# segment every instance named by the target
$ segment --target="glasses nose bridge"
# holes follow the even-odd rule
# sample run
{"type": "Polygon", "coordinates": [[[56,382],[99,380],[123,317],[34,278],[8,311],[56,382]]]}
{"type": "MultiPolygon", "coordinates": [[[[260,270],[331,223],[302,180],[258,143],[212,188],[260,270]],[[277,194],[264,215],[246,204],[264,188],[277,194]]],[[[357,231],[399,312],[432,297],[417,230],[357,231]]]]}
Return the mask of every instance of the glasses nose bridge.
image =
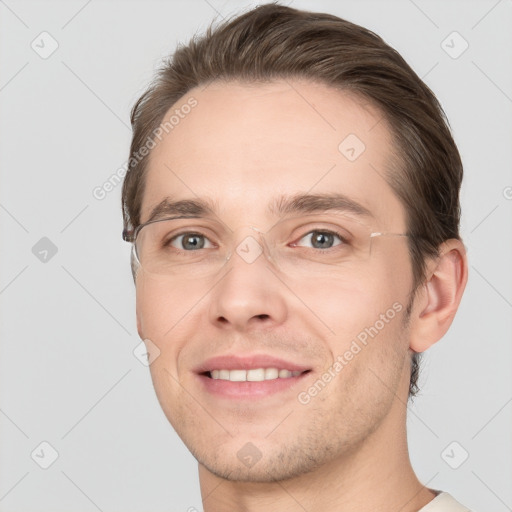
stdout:
{"type": "Polygon", "coordinates": [[[262,255],[270,262],[273,263],[275,259],[273,244],[271,238],[272,235],[271,230],[265,231],[251,225],[245,225],[239,227],[233,235],[234,242],[229,254],[228,259],[235,253],[247,263],[252,263],[262,255]]]}

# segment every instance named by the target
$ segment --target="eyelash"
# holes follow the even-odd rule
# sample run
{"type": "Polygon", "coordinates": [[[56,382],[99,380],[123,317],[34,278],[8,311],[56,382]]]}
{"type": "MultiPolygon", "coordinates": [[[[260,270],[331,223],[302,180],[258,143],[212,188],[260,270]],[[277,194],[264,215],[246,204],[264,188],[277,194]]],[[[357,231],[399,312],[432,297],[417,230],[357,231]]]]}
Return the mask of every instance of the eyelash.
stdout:
{"type": "MultiPolygon", "coordinates": [[[[340,240],[341,244],[325,249],[321,249],[312,247],[308,247],[307,249],[318,252],[326,253],[336,249],[339,245],[348,245],[349,242],[345,236],[335,230],[323,229],[313,229],[306,232],[297,239],[299,242],[305,237],[314,233],[319,233],[336,236],[340,240]]],[[[199,232],[191,231],[183,231],[173,236],[162,244],[164,248],[171,246],[171,243],[181,236],[188,235],[203,237],[213,244],[206,235],[199,232]]],[[[173,246],[173,250],[180,254],[192,253],[198,251],[180,249],[173,246]]],[[[298,242],[294,242],[291,246],[297,247],[298,242]]]]}
{"type": "Polygon", "coordinates": [[[349,243],[346,237],[337,231],[325,229],[314,229],[307,232],[299,238],[299,241],[305,237],[314,233],[319,233],[331,235],[336,236],[340,241],[342,243],[327,249],[320,249],[312,247],[307,249],[323,252],[326,252],[330,250],[334,250],[339,245],[348,245],[349,243]]]}

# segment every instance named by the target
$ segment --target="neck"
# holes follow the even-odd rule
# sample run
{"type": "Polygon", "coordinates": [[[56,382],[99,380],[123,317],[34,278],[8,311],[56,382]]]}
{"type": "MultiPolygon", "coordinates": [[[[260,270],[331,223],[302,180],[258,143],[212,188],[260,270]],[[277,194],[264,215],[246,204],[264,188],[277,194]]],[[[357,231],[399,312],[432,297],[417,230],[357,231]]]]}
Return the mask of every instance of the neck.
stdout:
{"type": "Polygon", "coordinates": [[[199,476],[204,512],[221,512],[229,510],[252,512],[270,509],[277,512],[303,512],[307,510],[322,510],[326,512],[368,512],[378,510],[382,512],[417,512],[435,497],[435,493],[421,484],[413,471],[408,454],[405,423],[406,407],[397,397],[389,413],[376,430],[356,446],[312,471],[284,481],[268,483],[228,481],[217,476],[199,464],[199,476]]]}

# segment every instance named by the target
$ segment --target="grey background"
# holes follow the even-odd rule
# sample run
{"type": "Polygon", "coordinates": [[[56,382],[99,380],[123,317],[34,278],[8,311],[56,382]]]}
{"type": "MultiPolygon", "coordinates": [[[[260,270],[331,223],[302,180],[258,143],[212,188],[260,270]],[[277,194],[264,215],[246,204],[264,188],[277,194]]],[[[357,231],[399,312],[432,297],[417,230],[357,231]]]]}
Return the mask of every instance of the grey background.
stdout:
{"type": "MultiPolygon", "coordinates": [[[[91,1],[31,2],[0,0],[0,228],[2,234],[0,276],[0,511],[186,511],[190,506],[202,511],[196,463],[165,419],[155,396],[148,370],[132,353],[140,342],[135,325],[134,289],[129,269],[129,245],[121,241],[120,185],[99,201],[92,193],[126,162],[130,139],[129,110],[165,54],[206,26],[214,16],[225,17],[257,2],[212,0],[176,1],[91,1]],[[52,42],[42,32],[46,30],[59,45],[53,54],[43,59],[30,45],[49,51],[52,42]],[[46,470],[39,466],[52,462],[52,449],[59,456],[46,470]]],[[[438,96],[447,113],[465,164],[462,232],[469,252],[470,276],[467,291],[451,331],[426,356],[421,379],[421,393],[409,410],[410,455],[419,478],[431,488],[447,490],[467,506],[482,512],[512,510],[511,426],[512,422],[511,344],[512,320],[512,172],[512,64],[512,1],[292,1],[292,7],[330,12],[375,30],[400,52],[438,96]],[[452,32],[457,31],[470,46],[455,59],[465,43],[452,32]]]]}

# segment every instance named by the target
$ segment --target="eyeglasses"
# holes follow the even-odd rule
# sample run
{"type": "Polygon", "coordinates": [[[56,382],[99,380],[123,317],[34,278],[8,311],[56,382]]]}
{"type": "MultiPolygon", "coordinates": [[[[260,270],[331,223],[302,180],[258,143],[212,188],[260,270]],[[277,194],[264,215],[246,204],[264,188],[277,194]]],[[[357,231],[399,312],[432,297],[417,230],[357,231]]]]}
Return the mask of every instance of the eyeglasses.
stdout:
{"type": "Polygon", "coordinates": [[[350,271],[368,261],[375,250],[376,239],[387,238],[406,238],[408,234],[400,233],[379,232],[349,214],[319,213],[283,218],[265,232],[251,226],[245,226],[233,231],[217,220],[180,217],[160,219],[141,224],[135,230],[123,232],[123,239],[133,243],[132,255],[139,266],[147,273],[162,276],[196,278],[208,277],[217,274],[233,257],[240,258],[247,264],[254,264],[263,253],[276,269],[287,275],[311,276],[318,273],[350,271]]]}

